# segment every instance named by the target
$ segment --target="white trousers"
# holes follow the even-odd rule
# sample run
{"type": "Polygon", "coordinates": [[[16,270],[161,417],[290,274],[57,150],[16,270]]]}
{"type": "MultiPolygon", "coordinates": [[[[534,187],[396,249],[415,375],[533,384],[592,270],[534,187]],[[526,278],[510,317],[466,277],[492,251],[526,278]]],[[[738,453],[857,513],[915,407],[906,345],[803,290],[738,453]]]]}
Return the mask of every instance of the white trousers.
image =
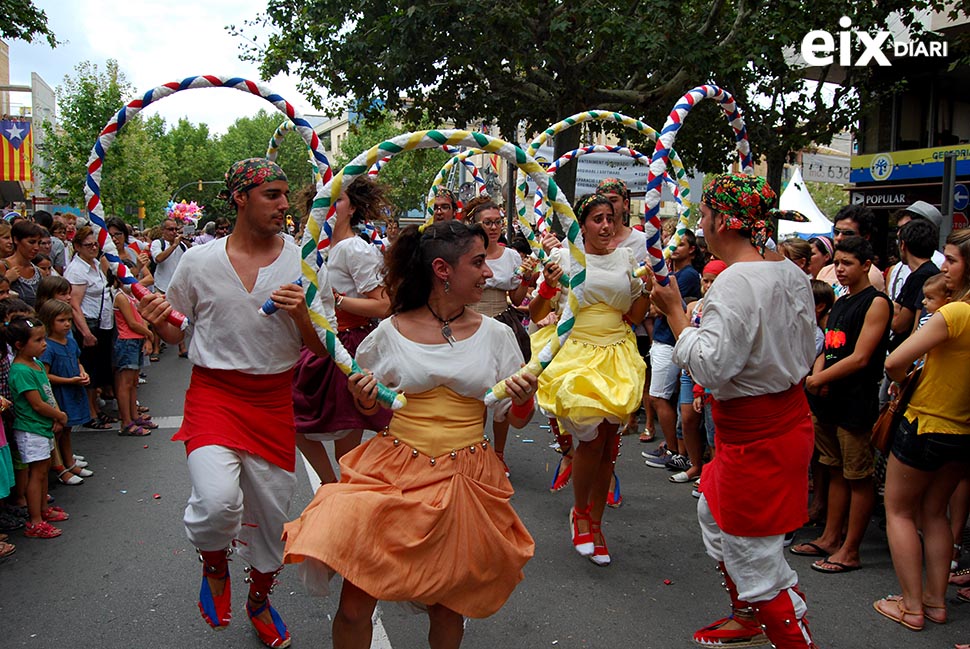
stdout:
{"type": "Polygon", "coordinates": [[[752,603],[773,600],[780,592],[787,590],[792,601],[797,618],[801,619],[808,610],[803,599],[790,589],[798,583],[797,573],[790,567],[784,557],[783,535],[760,537],[735,536],[722,531],[715,521],[705,497],[701,495],[697,505],[698,519],[707,553],[716,561],[724,563],[727,572],[736,585],[740,599],[752,603]]]}
{"type": "Polygon", "coordinates": [[[188,539],[202,551],[216,551],[235,545],[237,551],[257,572],[273,572],[281,566],[284,546],[281,536],[296,485],[296,474],[285,470],[258,456],[235,449],[214,445],[199,448],[190,453],[187,460],[192,486],[192,490],[183,518],[188,539]]]}

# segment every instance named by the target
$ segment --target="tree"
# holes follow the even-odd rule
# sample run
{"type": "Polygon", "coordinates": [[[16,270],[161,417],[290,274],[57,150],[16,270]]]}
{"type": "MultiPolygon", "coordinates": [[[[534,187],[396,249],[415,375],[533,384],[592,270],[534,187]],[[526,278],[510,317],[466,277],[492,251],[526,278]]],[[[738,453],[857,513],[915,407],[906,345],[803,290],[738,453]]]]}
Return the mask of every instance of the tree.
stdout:
{"type": "MultiPolygon", "coordinates": [[[[378,179],[389,187],[389,199],[402,215],[414,208],[423,211],[427,193],[437,173],[451,156],[439,149],[422,149],[399,154],[381,168],[378,179]]],[[[390,113],[384,111],[367,120],[352,126],[350,133],[341,145],[340,156],[333,162],[338,170],[359,154],[382,142],[406,131],[395,121],[390,113]]],[[[425,117],[413,126],[420,131],[432,128],[430,121],[425,117]]]]}
{"type": "Polygon", "coordinates": [[[3,18],[0,22],[0,37],[7,39],[14,39],[21,40],[31,43],[38,37],[44,37],[53,49],[58,43],[53,32],[48,28],[46,12],[37,8],[31,0],[4,0],[3,18]]]}
{"type": "MultiPolygon", "coordinates": [[[[361,0],[348,15],[348,5],[334,0],[273,0],[264,15],[240,28],[229,26],[234,34],[244,34],[250,26],[268,24],[274,31],[267,42],[244,46],[243,56],[259,61],[264,78],[295,68],[302,80],[301,89],[320,106],[320,86],[332,96],[353,97],[364,107],[382,105],[410,123],[426,113],[434,123],[468,124],[495,120],[504,134],[515,133],[521,120],[533,131],[581,110],[604,107],[642,118],[659,130],[674,103],[688,88],[711,81],[730,89],[747,112],[753,152],[768,159],[770,177],[778,188],[782,165],[789,153],[811,143],[828,144],[833,134],[853,123],[866,103],[877,96],[865,67],[851,71],[848,87],[829,98],[806,83],[791,61],[808,29],[840,30],[836,23],[846,10],[845,2],[682,0],[612,0],[528,1],[490,4],[485,12],[478,4],[455,0],[422,3],[361,0]]],[[[675,144],[688,165],[707,171],[721,170],[732,154],[733,138],[717,108],[705,102],[683,126],[675,144]]],[[[921,9],[944,7],[941,0],[888,0],[852,4],[853,27],[868,31],[882,29],[891,13],[900,10],[906,23],[921,9]]],[[[557,156],[579,143],[579,130],[571,128],[555,141],[557,156]]],[[[968,0],[961,0],[956,8],[965,12],[968,0]]]]}
{"type": "MultiPolygon", "coordinates": [[[[52,195],[57,189],[66,192],[69,204],[84,206],[84,189],[89,155],[102,128],[132,95],[132,88],[119,69],[117,61],[109,59],[103,72],[94,64],[85,61],[76,66],[74,77],[67,76],[57,90],[59,121],[55,124],[47,122],[42,125],[45,131],[44,157],[48,163],[43,190],[52,195]]],[[[106,153],[101,185],[101,195],[106,214],[124,214],[127,207],[137,205],[137,200],[145,200],[149,215],[159,212],[164,192],[159,189],[167,183],[164,165],[153,143],[153,137],[141,119],[137,116],[127,122],[113,144],[106,153]]]]}
{"type": "MultiPolygon", "coordinates": [[[[261,109],[256,115],[238,118],[219,140],[218,148],[223,162],[221,176],[232,162],[247,158],[266,156],[267,147],[276,130],[286,119],[282,113],[268,111],[261,109]]],[[[291,189],[311,183],[312,173],[306,142],[296,133],[289,133],[280,144],[276,160],[287,175],[291,189]]]]}

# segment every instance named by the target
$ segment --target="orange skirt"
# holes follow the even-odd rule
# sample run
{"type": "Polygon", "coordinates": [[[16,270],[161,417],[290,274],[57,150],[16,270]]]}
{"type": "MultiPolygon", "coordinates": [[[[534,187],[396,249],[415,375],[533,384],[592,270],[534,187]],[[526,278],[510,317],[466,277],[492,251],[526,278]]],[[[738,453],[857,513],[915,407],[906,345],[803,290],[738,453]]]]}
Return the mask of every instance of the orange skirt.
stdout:
{"type": "Polygon", "coordinates": [[[484,618],[498,611],[523,577],[522,568],[534,553],[534,541],[509,503],[514,491],[491,447],[482,443],[434,459],[414,451],[405,443],[394,444],[394,437],[379,435],[341,458],[341,482],[322,486],[299,518],[285,525],[285,564],[310,560],[310,568],[334,571],[378,600],[442,605],[467,617],[484,618]]]}

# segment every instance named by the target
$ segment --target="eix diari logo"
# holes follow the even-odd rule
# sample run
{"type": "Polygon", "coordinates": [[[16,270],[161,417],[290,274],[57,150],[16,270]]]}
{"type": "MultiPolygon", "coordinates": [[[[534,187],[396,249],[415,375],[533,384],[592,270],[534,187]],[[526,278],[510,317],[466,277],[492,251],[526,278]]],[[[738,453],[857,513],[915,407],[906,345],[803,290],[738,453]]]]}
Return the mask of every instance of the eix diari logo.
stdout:
{"type": "Polygon", "coordinates": [[[835,60],[834,53],[838,52],[838,64],[842,66],[866,66],[872,63],[882,66],[890,66],[891,62],[886,55],[886,46],[891,44],[891,49],[895,57],[946,57],[948,53],[948,43],[944,41],[922,41],[894,42],[891,31],[881,30],[871,33],[865,31],[850,29],[852,22],[848,16],[842,16],[839,21],[839,25],[843,30],[836,33],[837,38],[827,30],[812,30],[803,37],[801,44],[801,55],[808,65],[815,66],[831,65],[835,60]],[[858,56],[853,62],[853,55],[861,48],[858,56]]]}

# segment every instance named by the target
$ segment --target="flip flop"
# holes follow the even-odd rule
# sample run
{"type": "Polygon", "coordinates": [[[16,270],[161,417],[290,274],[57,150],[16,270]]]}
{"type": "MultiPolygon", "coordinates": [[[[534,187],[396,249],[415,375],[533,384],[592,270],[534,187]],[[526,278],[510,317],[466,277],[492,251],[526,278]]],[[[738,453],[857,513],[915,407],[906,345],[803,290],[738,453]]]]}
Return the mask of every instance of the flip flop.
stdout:
{"type": "Polygon", "coordinates": [[[825,558],[832,554],[820,546],[812,542],[804,542],[796,545],[792,545],[789,549],[790,553],[798,556],[819,557],[825,558]],[[813,549],[810,551],[798,550],[797,549],[802,546],[807,546],[813,549]]]}
{"type": "Polygon", "coordinates": [[[4,541],[0,541],[0,559],[3,559],[13,554],[16,550],[16,546],[13,545],[4,541]]]}
{"type": "Polygon", "coordinates": [[[111,425],[98,419],[93,419],[82,425],[82,427],[91,429],[100,430],[109,430],[111,427],[111,425]]]}
{"type": "Polygon", "coordinates": [[[850,572],[858,570],[862,568],[862,565],[849,565],[832,561],[827,557],[826,559],[812,563],[811,568],[816,571],[827,574],[837,574],[850,572]],[[827,565],[833,567],[826,567],[826,563],[827,565]]]}

